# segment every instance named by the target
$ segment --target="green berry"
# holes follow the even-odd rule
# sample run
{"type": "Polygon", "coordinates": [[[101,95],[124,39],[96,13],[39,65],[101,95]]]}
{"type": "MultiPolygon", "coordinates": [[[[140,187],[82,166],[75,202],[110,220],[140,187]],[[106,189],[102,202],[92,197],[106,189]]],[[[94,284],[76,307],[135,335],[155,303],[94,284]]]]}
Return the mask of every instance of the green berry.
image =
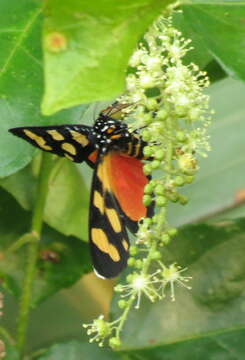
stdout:
{"type": "Polygon", "coordinates": [[[164,150],[160,149],[156,151],[154,155],[155,159],[160,160],[162,160],[164,157],[164,150]]]}
{"type": "Polygon", "coordinates": [[[202,110],[193,108],[191,109],[190,110],[188,116],[188,117],[191,121],[195,121],[200,120],[201,111],[202,110]]]}
{"type": "Polygon", "coordinates": [[[139,259],[137,259],[135,264],[136,268],[141,269],[142,267],[142,261],[139,259]]]}
{"type": "Polygon", "coordinates": [[[166,233],[162,235],[161,239],[163,243],[167,245],[170,241],[170,236],[166,233]]]}
{"type": "Polygon", "coordinates": [[[152,221],[152,219],[150,218],[144,218],[143,223],[143,225],[147,226],[147,227],[151,225],[152,221]]]}
{"type": "Polygon", "coordinates": [[[165,120],[169,114],[167,110],[166,109],[162,109],[158,111],[157,114],[157,118],[163,120],[165,120]]]}
{"type": "Polygon", "coordinates": [[[179,195],[179,199],[178,199],[181,205],[184,205],[188,203],[188,198],[187,197],[183,195],[179,195]]]}
{"type": "Polygon", "coordinates": [[[159,160],[153,160],[151,163],[152,169],[158,169],[160,167],[161,163],[159,160]]]}
{"type": "Polygon", "coordinates": [[[155,214],[152,218],[152,222],[155,224],[157,224],[159,219],[158,218],[157,214],[156,216],[155,214]]]}
{"type": "Polygon", "coordinates": [[[134,266],[135,264],[135,259],[132,257],[130,257],[127,262],[128,266],[134,266]]]}
{"type": "Polygon", "coordinates": [[[191,184],[193,182],[194,178],[194,176],[187,176],[185,177],[185,181],[187,184],[191,184]]]}
{"type": "Polygon", "coordinates": [[[143,203],[145,206],[149,206],[150,205],[152,201],[152,197],[149,195],[144,195],[143,198],[143,203]]]}
{"type": "Polygon", "coordinates": [[[147,123],[147,125],[150,124],[152,122],[153,118],[151,113],[146,113],[145,115],[144,113],[144,118],[143,119],[146,125],[147,123]]]}
{"type": "Polygon", "coordinates": [[[150,157],[152,155],[153,151],[151,150],[153,150],[151,146],[145,146],[143,150],[143,152],[146,157],[150,157]]]}
{"type": "Polygon", "coordinates": [[[177,229],[175,228],[172,228],[168,229],[168,235],[171,237],[175,236],[177,233],[177,229]]]}
{"type": "Polygon", "coordinates": [[[166,194],[167,198],[172,202],[177,202],[179,200],[179,196],[177,192],[168,192],[170,193],[166,194]]]}
{"type": "Polygon", "coordinates": [[[145,141],[149,141],[151,137],[151,135],[149,131],[150,130],[145,130],[147,129],[143,130],[142,135],[143,140],[145,141]]]}
{"type": "Polygon", "coordinates": [[[130,248],[129,252],[131,256],[134,256],[138,254],[138,247],[134,245],[133,244],[130,248]]]}
{"type": "Polygon", "coordinates": [[[164,195],[165,190],[164,185],[160,184],[158,184],[155,188],[155,194],[160,195],[164,195]]]}
{"type": "Polygon", "coordinates": [[[127,306],[127,302],[126,301],[121,299],[121,300],[118,301],[118,305],[120,309],[122,309],[126,307],[127,306]]]}
{"type": "Polygon", "coordinates": [[[115,337],[111,337],[113,338],[110,338],[109,342],[109,346],[113,349],[119,348],[121,346],[121,342],[119,338],[115,337]]]}
{"type": "Polygon", "coordinates": [[[158,251],[156,251],[152,253],[150,257],[151,257],[152,260],[159,260],[161,257],[161,253],[158,251]]]}
{"type": "Polygon", "coordinates": [[[178,141],[181,142],[185,142],[186,138],[186,136],[184,132],[182,131],[178,131],[176,135],[178,141]]]}
{"type": "Polygon", "coordinates": [[[183,186],[185,183],[185,178],[184,178],[181,176],[176,176],[175,180],[174,178],[174,183],[178,186],[183,186]]]}
{"type": "Polygon", "coordinates": [[[151,174],[152,170],[151,164],[145,164],[143,168],[145,176],[146,175],[147,175],[151,174]]]}
{"type": "Polygon", "coordinates": [[[133,274],[129,274],[126,278],[126,281],[129,283],[131,283],[134,278],[133,274]]]}
{"type": "Polygon", "coordinates": [[[147,194],[152,194],[154,188],[152,184],[148,183],[144,188],[144,193],[147,194]]]}
{"type": "Polygon", "coordinates": [[[154,187],[157,185],[157,181],[155,179],[151,179],[149,183],[150,184],[154,187]]]}
{"type": "Polygon", "coordinates": [[[148,110],[153,110],[157,109],[158,105],[157,101],[156,100],[152,98],[148,98],[147,101],[146,105],[148,110]]]}
{"type": "Polygon", "coordinates": [[[164,207],[166,205],[167,201],[167,199],[163,196],[158,196],[156,199],[156,205],[160,207],[164,207]]]}

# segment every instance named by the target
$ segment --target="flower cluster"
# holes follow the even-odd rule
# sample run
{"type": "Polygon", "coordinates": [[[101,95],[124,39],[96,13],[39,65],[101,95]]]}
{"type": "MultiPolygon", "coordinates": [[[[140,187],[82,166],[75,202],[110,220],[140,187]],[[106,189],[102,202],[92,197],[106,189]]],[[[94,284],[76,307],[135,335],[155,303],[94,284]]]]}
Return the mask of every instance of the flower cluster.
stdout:
{"type": "Polygon", "coordinates": [[[195,64],[183,65],[183,58],[190,49],[190,41],[183,38],[180,32],[173,27],[171,18],[165,19],[161,16],[147,33],[132,57],[129,64],[129,74],[127,78],[127,91],[118,101],[133,105],[125,109],[125,116],[132,130],[137,130],[147,144],[144,149],[145,158],[149,160],[144,163],[144,173],[151,176],[149,183],[145,186],[143,201],[146,206],[151,206],[154,202],[155,214],[152,218],[145,218],[140,221],[135,245],[131,246],[128,264],[132,271],[126,278],[126,283],[116,285],[115,290],[119,296],[118,305],[123,314],[116,320],[110,323],[101,318],[97,319],[89,326],[88,333],[96,335],[92,338],[102,344],[106,336],[110,338],[109,343],[111,347],[120,347],[120,334],[130,309],[139,308],[142,296],[146,297],[152,302],[162,299],[167,295],[168,287],[171,300],[175,300],[174,286],[177,284],[189,289],[188,282],[191,278],[182,274],[187,269],[183,269],[175,263],[166,265],[163,260],[161,248],[167,245],[177,233],[177,229],[170,226],[166,218],[168,204],[172,202],[184,205],[189,200],[179,191],[182,186],[192,183],[198,168],[198,156],[206,156],[206,152],[210,150],[206,130],[211,118],[208,95],[203,94],[203,89],[208,86],[209,82],[205,72],[200,71],[195,64]],[[103,331],[100,325],[103,320],[103,331]]]}

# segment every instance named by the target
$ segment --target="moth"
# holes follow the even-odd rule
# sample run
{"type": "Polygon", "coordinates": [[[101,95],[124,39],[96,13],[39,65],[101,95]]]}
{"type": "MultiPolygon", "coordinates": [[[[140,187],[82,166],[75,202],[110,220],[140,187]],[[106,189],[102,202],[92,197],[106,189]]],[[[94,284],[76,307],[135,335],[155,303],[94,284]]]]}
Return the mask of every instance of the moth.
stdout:
{"type": "Polygon", "coordinates": [[[138,221],[145,216],[152,216],[153,208],[144,206],[143,201],[144,186],[148,183],[149,179],[144,173],[142,160],[144,159],[143,148],[146,144],[141,138],[137,132],[129,132],[128,125],[117,119],[126,104],[115,103],[100,113],[93,126],[79,125],[74,125],[18,127],[8,130],[13,134],[27,141],[42,150],[61,156],[78,163],[85,161],[93,170],[93,175],[90,199],[89,220],[89,240],[91,255],[95,273],[102,278],[111,278],[116,276],[126,267],[129,254],[129,240],[126,228],[135,233],[138,228],[138,221]]]}

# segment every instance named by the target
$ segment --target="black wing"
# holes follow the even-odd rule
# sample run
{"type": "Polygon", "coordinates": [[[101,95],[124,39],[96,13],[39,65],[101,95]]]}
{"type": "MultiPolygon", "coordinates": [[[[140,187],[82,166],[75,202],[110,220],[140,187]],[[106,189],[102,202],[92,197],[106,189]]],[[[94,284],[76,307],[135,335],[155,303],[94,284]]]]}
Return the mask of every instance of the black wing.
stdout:
{"type": "Polygon", "coordinates": [[[87,161],[90,154],[95,151],[94,146],[89,139],[89,135],[91,132],[92,127],[81,125],[59,125],[61,126],[27,127],[21,127],[9,129],[11,133],[27,141],[36,147],[40,149],[60,156],[65,157],[75,162],[79,162],[87,161]]]}
{"type": "Polygon", "coordinates": [[[110,174],[108,170],[108,155],[106,155],[96,161],[92,186],[90,208],[90,246],[94,269],[97,275],[106,278],[111,278],[116,276],[127,266],[127,262],[129,255],[129,242],[127,232],[125,226],[124,218],[121,212],[117,201],[112,190],[110,180],[110,174]]]}

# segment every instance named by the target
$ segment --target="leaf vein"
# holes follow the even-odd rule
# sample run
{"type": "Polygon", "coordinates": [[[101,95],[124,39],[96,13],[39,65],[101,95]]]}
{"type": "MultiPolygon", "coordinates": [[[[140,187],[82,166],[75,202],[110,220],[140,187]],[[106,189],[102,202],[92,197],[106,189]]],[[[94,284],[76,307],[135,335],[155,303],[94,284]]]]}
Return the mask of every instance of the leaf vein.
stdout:
{"type": "Polygon", "coordinates": [[[20,35],[17,40],[15,45],[10,52],[5,62],[5,63],[0,71],[0,77],[6,72],[10,64],[12,59],[14,56],[16,52],[20,47],[28,32],[32,26],[35,22],[38,16],[39,16],[43,9],[43,7],[39,8],[34,12],[32,17],[29,19],[20,35]]]}

